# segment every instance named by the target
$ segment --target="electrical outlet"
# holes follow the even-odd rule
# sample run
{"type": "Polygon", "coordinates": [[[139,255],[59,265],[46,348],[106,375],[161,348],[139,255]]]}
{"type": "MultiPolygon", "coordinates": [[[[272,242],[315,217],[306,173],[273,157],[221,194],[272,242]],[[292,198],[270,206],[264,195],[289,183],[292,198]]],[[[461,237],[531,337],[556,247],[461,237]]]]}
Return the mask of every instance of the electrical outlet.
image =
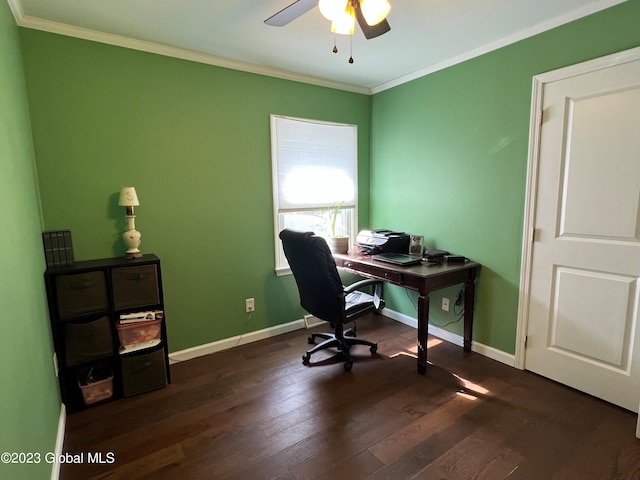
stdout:
{"type": "Polygon", "coordinates": [[[255,302],[254,298],[247,298],[245,301],[246,311],[247,313],[255,311],[255,302]]]}
{"type": "Polygon", "coordinates": [[[445,297],[443,297],[442,300],[442,310],[447,311],[448,313],[450,304],[450,299],[445,297]]]}

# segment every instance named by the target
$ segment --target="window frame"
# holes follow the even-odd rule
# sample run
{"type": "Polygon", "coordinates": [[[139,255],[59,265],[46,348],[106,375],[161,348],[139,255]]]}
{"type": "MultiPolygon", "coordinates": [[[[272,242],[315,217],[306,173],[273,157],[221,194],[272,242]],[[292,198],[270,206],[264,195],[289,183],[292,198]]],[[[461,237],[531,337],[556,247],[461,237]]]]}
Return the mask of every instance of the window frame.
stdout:
{"type": "MultiPolygon", "coordinates": [[[[325,216],[330,208],[335,208],[340,202],[333,202],[311,207],[302,205],[282,209],[280,197],[280,170],[279,140],[286,142],[289,138],[278,138],[278,126],[282,127],[289,122],[303,122],[306,129],[315,125],[319,125],[318,136],[309,138],[308,142],[311,149],[317,148],[318,141],[322,136],[319,132],[327,127],[337,127],[349,130],[342,130],[344,137],[349,137],[344,146],[348,149],[344,159],[335,160],[340,164],[344,163],[345,171],[349,171],[353,186],[353,200],[349,200],[348,205],[341,205],[340,212],[348,230],[349,244],[351,245],[355,242],[358,219],[358,125],[270,114],[271,137],[273,210],[274,218],[274,253],[275,271],[278,276],[290,274],[291,270],[284,254],[279,236],[279,232],[286,227],[286,217],[287,213],[299,215],[307,212],[314,216],[325,216]]],[[[318,235],[323,235],[321,226],[318,235]]],[[[312,152],[309,157],[314,157],[312,152]]],[[[312,159],[309,164],[314,164],[312,159]]],[[[319,218],[316,222],[322,222],[319,218]]],[[[307,228],[315,231],[315,228],[307,228]]]]}

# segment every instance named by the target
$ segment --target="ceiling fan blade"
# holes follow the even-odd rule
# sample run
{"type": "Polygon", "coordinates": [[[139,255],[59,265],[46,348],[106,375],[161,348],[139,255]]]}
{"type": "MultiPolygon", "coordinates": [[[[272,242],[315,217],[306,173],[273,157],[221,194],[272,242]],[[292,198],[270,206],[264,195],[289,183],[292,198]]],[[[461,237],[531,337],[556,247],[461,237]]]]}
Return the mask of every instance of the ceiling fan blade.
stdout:
{"type": "Polygon", "coordinates": [[[264,21],[265,24],[272,26],[284,26],[296,19],[316,6],[319,0],[298,0],[281,10],[264,21]]]}
{"type": "Polygon", "coordinates": [[[390,31],[390,26],[386,19],[371,27],[366,21],[359,7],[359,2],[353,2],[352,4],[355,8],[356,17],[359,25],[366,39],[371,39],[379,36],[390,31]]]}

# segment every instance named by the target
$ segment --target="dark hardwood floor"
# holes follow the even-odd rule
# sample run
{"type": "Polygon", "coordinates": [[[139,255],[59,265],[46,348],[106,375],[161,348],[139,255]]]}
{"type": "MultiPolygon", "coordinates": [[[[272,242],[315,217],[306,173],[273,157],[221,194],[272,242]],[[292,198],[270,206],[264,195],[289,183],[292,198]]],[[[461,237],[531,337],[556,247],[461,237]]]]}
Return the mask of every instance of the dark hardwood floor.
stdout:
{"type": "Polygon", "coordinates": [[[469,479],[602,480],[640,478],[640,441],[635,438],[636,415],[533,374],[521,371],[433,338],[429,350],[430,368],[425,376],[419,376],[411,353],[415,346],[415,330],[382,316],[372,316],[358,321],[358,336],[379,342],[378,355],[371,356],[367,347],[354,347],[355,359],[352,372],[345,372],[340,361],[329,353],[318,354],[311,366],[301,364],[309,331],[298,331],[171,366],[173,384],[164,389],[94,407],[68,416],[64,452],[74,454],[85,452],[84,464],[62,464],[61,479],[267,479],[290,480],[327,479],[469,479]],[[114,455],[113,464],[87,464],[86,452],[114,455]]]}

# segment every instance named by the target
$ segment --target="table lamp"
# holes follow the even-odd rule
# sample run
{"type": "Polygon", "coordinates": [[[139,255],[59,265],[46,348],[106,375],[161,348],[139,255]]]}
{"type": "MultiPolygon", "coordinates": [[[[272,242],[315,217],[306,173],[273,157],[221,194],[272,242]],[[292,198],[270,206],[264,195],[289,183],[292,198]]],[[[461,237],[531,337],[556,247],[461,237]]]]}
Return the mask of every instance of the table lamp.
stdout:
{"type": "Polygon", "coordinates": [[[126,207],[127,228],[122,237],[127,248],[126,257],[133,258],[138,258],[142,256],[139,247],[141,239],[141,233],[135,229],[135,218],[134,207],[140,205],[135,188],[134,187],[129,186],[121,188],[118,205],[126,207]]]}

